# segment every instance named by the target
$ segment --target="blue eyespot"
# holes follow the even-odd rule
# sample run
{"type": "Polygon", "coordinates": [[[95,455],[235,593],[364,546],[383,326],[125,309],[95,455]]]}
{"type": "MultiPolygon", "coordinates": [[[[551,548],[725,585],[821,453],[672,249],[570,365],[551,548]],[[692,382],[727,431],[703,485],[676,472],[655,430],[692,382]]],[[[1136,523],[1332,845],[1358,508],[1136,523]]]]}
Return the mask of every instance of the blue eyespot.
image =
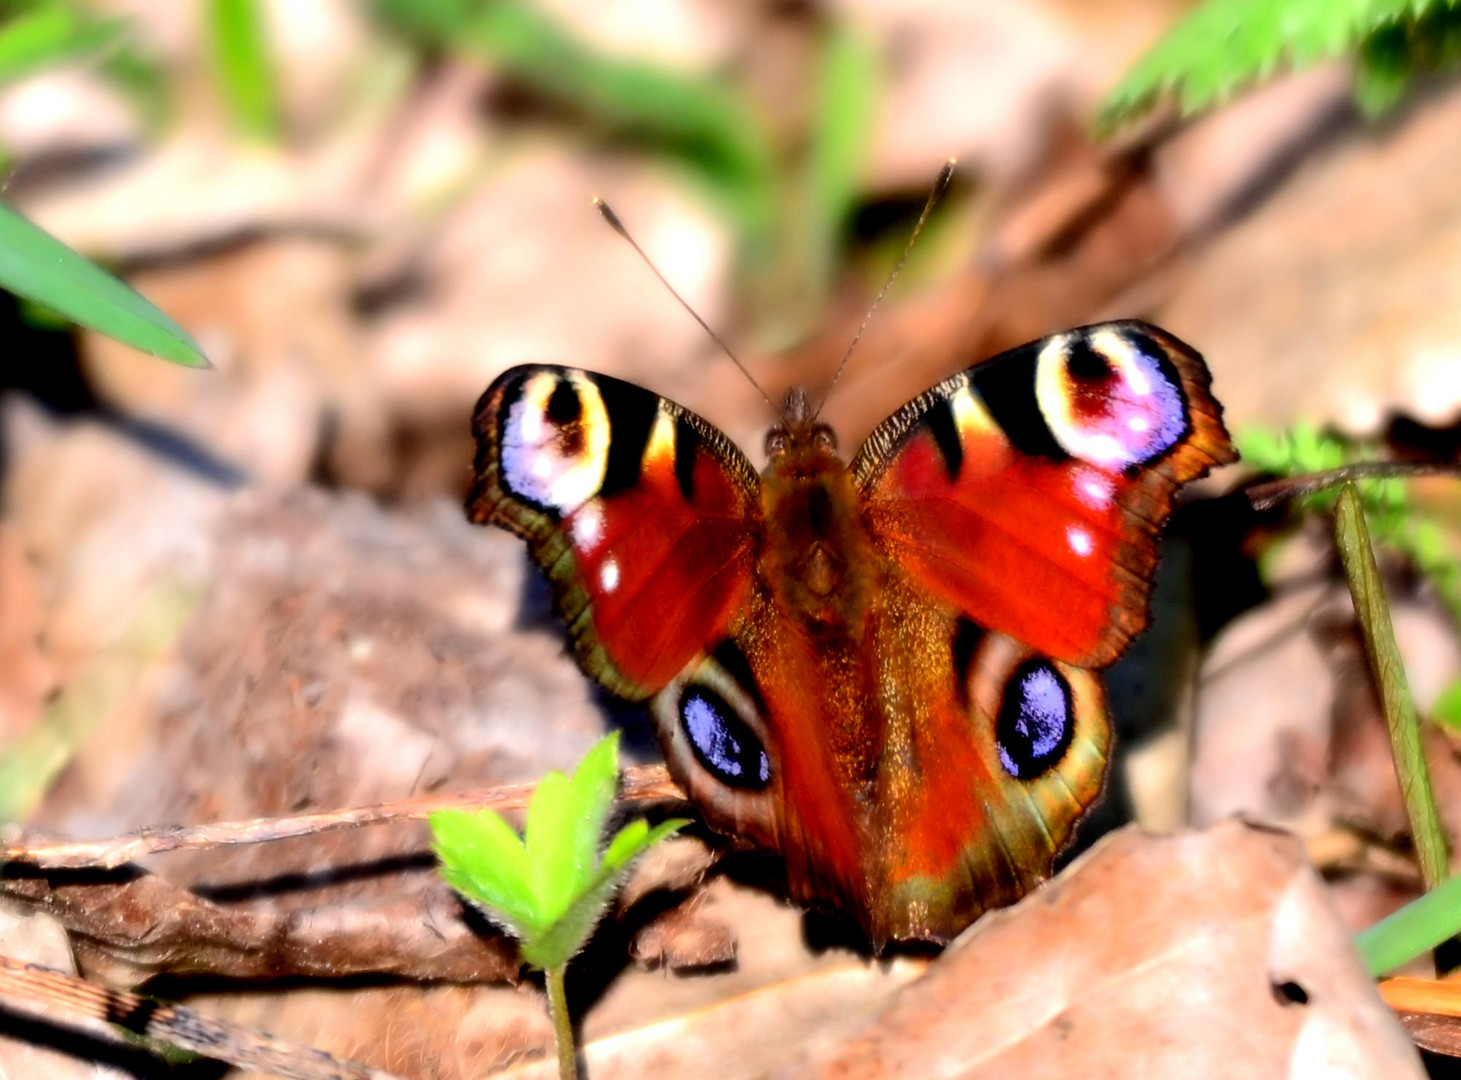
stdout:
{"type": "Polygon", "coordinates": [[[763,789],[771,780],[771,769],[768,755],[757,737],[721,696],[703,685],[691,685],[686,688],[680,699],[679,708],[682,724],[697,759],[722,782],[730,786],[751,790],[763,789]]]}
{"type": "Polygon", "coordinates": [[[1074,729],[1073,700],[1068,682],[1047,660],[1030,660],[1019,666],[1005,687],[996,728],[996,742],[1001,763],[1009,775],[1020,780],[1034,780],[1059,763],[1071,741],[1074,729]]]}

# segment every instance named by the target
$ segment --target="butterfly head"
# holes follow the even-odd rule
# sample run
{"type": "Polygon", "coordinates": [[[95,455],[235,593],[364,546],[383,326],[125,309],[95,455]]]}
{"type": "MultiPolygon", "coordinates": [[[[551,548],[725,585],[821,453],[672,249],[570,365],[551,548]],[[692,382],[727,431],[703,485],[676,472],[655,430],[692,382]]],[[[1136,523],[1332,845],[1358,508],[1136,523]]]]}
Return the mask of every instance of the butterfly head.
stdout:
{"type": "Polygon", "coordinates": [[[781,410],[781,420],[766,434],[765,453],[772,463],[787,463],[803,461],[813,465],[818,459],[837,458],[837,437],[829,426],[818,421],[812,408],[806,391],[800,388],[792,388],[788,392],[781,410]]]}

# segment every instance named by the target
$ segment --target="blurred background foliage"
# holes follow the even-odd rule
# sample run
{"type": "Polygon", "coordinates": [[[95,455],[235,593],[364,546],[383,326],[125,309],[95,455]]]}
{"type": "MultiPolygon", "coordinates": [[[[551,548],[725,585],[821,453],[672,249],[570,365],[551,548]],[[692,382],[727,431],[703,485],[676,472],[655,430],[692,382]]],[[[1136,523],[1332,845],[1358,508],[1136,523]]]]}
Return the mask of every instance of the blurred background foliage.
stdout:
{"type": "MultiPolygon", "coordinates": [[[[30,687],[0,719],[14,753],[0,760],[8,815],[120,829],[197,811],[240,819],[362,799],[352,767],[317,770],[306,794],[238,785],[253,801],[215,797],[216,778],[245,760],[261,773],[288,774],[319,720],[319,688],[368,681],[372,652],[410,641],[451,655],[453,635],[419,627],[422,585],[378,603],[402,628],[357,634],[362,611],[333,612],[323,676],[281,646],[309,593],[420,509],[460,495],[472,451],[466,428],[474,396],[505,365],[532,359],[607,368],[701,409],[753,451],[767,420],[754,397],[659,291],[592,216],[590,195],[605,197],[775,392],[794,381],[823,385],[901,249],[943,157],[965,156],[956,180],[828,411],[853,438],[949,371],[1054,329],[1119,314],[1153,316],[1207,353],[1250,469],[1283,477],[1386,456],[1461,458],[1454,285],[1454,92],[1461,5],[1434,0],[1236,0],[1002,4],[752,3],[714,6],[692,49],[674,40],[675,4],[647,5],[640,25],[605,27],[594,5],[528,0],[207,1],[151,6],[144,0],[14,0],[0,7],[0,113],[5,199],[156,300],[184,330],[131,308],[143,330],[193,337],[218,367],[205,380],[62,327],[56,312],[163,354],[87,306],[109,287],[0,213],[0,278],[33,300],[4,310],[5,381],[109,429],[47,429],[13,408],[0,581],[35,579],[24,649],[0,654],[0,689],[30,687]],[[149,722],[187,730],[149,760],[104,721],[174,657],[169,638],[199,601],[258,571],[226,545],[238,487],[262,501],[305,487],[335,500],[260,526],[257,550],[305,556],[330,544],[329,573],[286,584],[266,612],[209,607],[185,631],[193,692],[136,708],[149,722]],[[110,761],[138,761],[136,776],[206,779],[208,791],[165,795],[95,778],[110,761]],[[35,137],[26,122],[69,94],[76,135],[35,137]],[[82,300],[80,311],[21,287],[44,272],[82,300]],[[225,741],[240,684],[247,755],[225,741]],[[47,74],[71,80],[48,99],[47,74]],[[24,557],[3,562],[12,533],[24,557]]],[[[1131,670],[1111,672],[1124,752],[1147,737],[1146,712],[1191,723],[1164,803],[1114,769],[1109,805],[1165,825],[1243,811],[1305,831],[1360,926],[1413,892],[1388,752],[1341,729],[1364,708],[1364,686],[1338,669],[1326,495],[1256,521],[1232,497],[1199,501],[1180,515],[1158,607],[1191,608],[1136,644],[1131,670]],[[1291,624],[1248,632],[1263,644],[1207,668],[1194,706],[1183,705],[1199,647],[1298,594],[1315,643],[1305,658],[1305,728],[1292,717],[1291,624]]],[[[1460,502],[1448,487],[1383,481],[1360,488],[1408,627],[1430,627],[1414,665],[1422,713],[1461,728],[1453,620],[1461,618],[1460,502]]],[[[531,705],[552,721],[516,726],[492,760],[535,775],[573,760],[604,720],[556,645],[520,664],[506,631],[490,643],[514,670],[490,708],[476,704],[499,677],[432,654],[393,738],[456,693],[484,728],[531,705]]],[[[522,605],[503,625],[529,636],[547,616],[513,546],[488,571],[474,562],[431,602],[522,605]]],[[[400,562],[427,579],[441,552],[493,550],[439,505],[427,558],[400,562]]],[[[377,565],[339,588],[363,596],[391,577],[377,565]]],[[[1440,777],[1442,818],[1460,804],[1440,777]]],[[[457,715],[432,736],[450,748],[457,715]]]]}

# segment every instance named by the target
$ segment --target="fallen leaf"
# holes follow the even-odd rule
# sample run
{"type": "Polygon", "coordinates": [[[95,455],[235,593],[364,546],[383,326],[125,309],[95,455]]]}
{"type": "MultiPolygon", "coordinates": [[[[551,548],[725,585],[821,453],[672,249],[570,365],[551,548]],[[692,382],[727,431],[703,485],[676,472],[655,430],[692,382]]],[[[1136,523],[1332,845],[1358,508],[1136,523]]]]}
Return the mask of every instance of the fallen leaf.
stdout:
{"type": "Polygon", "coordinates": [[[972,927],[870,1027],[816,1073],[837,1080],[887,1080],[894,1077],[989,1078],[1204,1076],[1422,1077],[1418,1055],[1373,986],[1294,836],[1230,820],[1205,831],[1156,838],[1130,828],[1110,836],[1043,889],[972,927]]]}

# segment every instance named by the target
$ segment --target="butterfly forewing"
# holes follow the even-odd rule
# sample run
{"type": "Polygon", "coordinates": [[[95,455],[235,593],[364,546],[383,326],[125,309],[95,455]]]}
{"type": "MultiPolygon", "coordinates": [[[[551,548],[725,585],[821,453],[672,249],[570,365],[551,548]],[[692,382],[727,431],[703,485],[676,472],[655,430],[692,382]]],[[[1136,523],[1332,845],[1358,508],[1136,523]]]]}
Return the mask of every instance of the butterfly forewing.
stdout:
{"type": "Polygon", "coordinates": [[[568,368],[525,365],[502,374],[480,400],[473,423],[479,449],[468,513],[474,522],[503,525],[528,540],[534,557],[549,577],[584,670],[614,692],[636,700],[660,691],[708,642],[725,635],[746,607],[759,509],[756,472],[738,449],[708,423],[657,395],[621,380],[568,368]]]}
{"type": "Polygon", "coordinates": [[[1083,327],[1018,348],[950,378],[910,403],[874,431],[851,464],[862,493],[870,531],[907,575],[983,626],[1009,635],[1052,658],[1084,667],[1104,667],[1144,625],[1159,531],[1169,514],[1177,487],[1234,457],[1199,356],[1169,334],[1137,321],[1083,327]]]}

